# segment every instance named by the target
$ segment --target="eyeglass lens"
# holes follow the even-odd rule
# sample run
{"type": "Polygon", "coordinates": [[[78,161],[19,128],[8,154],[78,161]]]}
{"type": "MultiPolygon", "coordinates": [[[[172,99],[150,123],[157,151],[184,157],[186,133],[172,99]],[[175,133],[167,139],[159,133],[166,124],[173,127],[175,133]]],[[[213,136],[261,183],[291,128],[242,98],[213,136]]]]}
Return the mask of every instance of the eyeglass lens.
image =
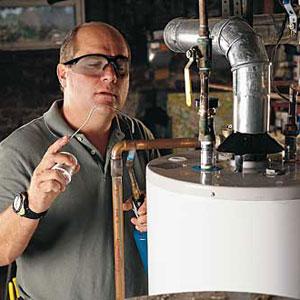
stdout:
{"type": "Polygon", "coordinates": [[[73,71],[81,74],[88,75],[97,76],[101,75],[104,70],[109,63],[113,66],[118,75],[123,77],[127,75],[129,71],[129,63],[127,58],[119,57],[112,59],[108,60],[105,56],[88,56],[80,59],[77,63],[73,65],[73,71]]]}

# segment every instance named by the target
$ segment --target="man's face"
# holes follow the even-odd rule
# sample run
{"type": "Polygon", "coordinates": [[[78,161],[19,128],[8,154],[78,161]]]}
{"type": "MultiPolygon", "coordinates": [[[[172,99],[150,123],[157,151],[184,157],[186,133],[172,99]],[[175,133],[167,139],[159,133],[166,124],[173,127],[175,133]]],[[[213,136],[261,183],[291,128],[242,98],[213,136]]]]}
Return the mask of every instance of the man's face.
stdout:
{"type": "Polygon", "coordinates": [[[109,107],[114,107],[121,109],[124,105],[128,93],[129,81],[129,77],[128,73],[122,75],[118,74],[118,70],[114,62],[106,64],[104,68],[101,68],[100,61],[105,60],[105,56],[114,57],[118,56],[127,59],[129,56],[129,51],[122,37],[117,33],[111,29],[106,27],[89,26],[80,29],[76,37],[76,51],[73,58],[77,58],[83,56],[89,55],[73,65],[61,66],[64,70],[65,84],[64,88],[65,104],[70,106],[80,114],[97,106],[99,112],[112,114],[113,110],[109,107]],[[89,70],[89,68],[97,68],[98,64],[100,67],[98,74],[92,74],[96,72],[85,72],[81,70],[89,70]],[[91,54],[96,54],[96,56],[88,56],[91,54]],[[99,57],[99,62],[96,61],[99,57]]]}

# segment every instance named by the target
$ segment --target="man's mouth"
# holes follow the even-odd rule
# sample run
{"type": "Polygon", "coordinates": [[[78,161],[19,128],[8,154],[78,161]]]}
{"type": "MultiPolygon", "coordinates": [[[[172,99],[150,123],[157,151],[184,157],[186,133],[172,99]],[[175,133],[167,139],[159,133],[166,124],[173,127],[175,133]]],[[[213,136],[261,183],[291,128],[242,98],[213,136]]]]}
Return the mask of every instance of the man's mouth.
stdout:
{"type": "Polygon", "coordinates": [[[96,96],[100,96],[104,98],[102,99],[108,102],[115,103],[116,103],[118,99],[117,95],[113,93],[109,92],[99,92],[95,93],[96,96]]]}
{"type": "Polygon", "coordinates": [[[97,92],[97,94],[108,95],[108,96],[112,96],[116,97],[116,95],[114,93],[110,92],[97,92]]]}

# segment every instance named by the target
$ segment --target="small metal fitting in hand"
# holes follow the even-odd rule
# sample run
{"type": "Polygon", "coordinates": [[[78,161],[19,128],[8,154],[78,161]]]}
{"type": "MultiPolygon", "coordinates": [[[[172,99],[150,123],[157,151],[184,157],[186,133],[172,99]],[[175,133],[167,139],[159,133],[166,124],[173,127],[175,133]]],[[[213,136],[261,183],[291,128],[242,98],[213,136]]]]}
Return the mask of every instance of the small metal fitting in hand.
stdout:
{"type": "MultiPolygon", "coordinates": [[[[68,185],[71,181],[71,179],[73,174],[75,170],[74,167],[69,166],[65,164],[61,164],[57,163],[52,167],[52,169],[60,171],[65,178],[68,185]]],[[[77,166],[77,158],[72,154],[68,152],[59,152],[66,155],[71,156],[76,163],[77,166]]]]}

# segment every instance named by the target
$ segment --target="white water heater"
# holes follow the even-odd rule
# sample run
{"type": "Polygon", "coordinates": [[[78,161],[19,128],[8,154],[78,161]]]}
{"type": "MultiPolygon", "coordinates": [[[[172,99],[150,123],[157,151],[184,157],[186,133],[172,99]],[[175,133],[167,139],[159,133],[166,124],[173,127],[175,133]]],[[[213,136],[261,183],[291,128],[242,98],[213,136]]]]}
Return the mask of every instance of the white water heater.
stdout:
{"type": "Polygon", "coordinates": [[[185,153],[179,157],[169,156],[159,158],[150,162],[147,169],[148,229],[149,295],[198,291],[222,291],[262,293],[300,299],[300,178],[297,164],[285,166],[255,168],[247,170],[246,165],[242,173],[234,172],[234,168],[229,161],[222,162],[214,171],[204,172],[199,170],[199,151],[185,153]]]}

